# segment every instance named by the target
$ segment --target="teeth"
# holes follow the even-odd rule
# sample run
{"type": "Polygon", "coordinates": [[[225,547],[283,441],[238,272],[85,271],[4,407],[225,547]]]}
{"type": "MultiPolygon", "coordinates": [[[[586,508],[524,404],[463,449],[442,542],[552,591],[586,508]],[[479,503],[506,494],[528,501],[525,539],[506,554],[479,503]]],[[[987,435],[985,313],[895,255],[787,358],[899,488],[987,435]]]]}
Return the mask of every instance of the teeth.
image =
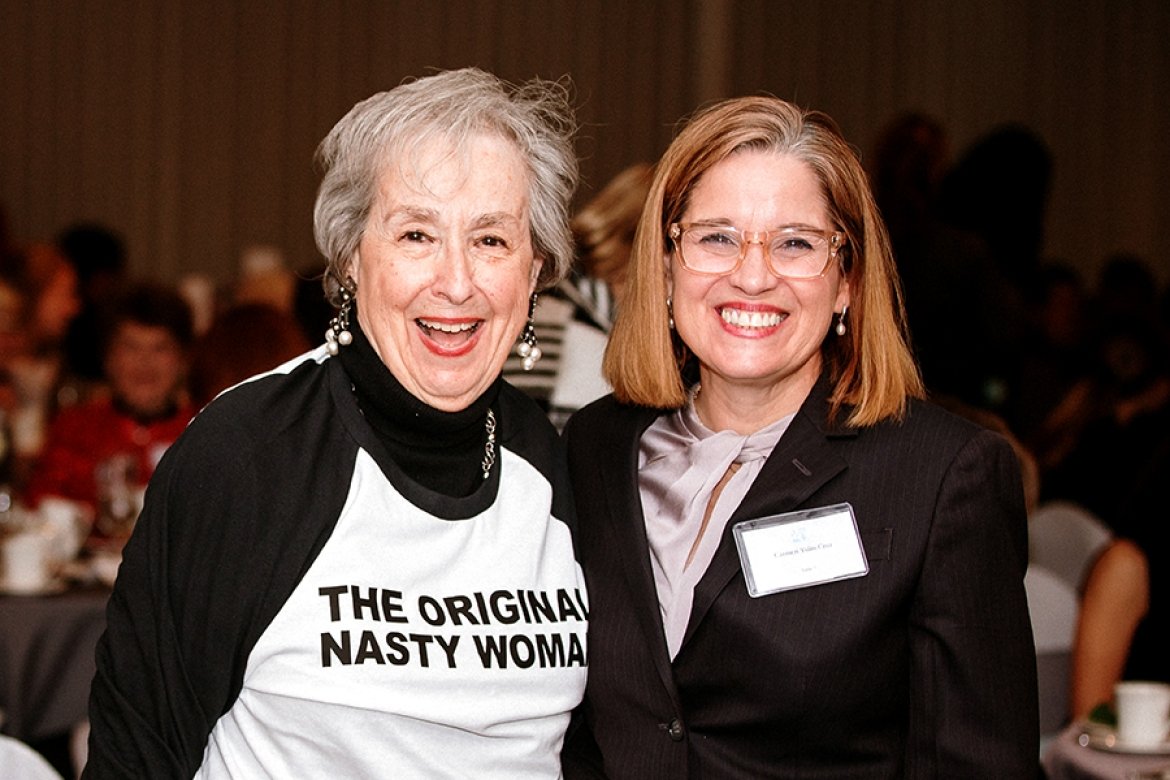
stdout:
{"type": "Polygon", "coordinates": [[[456,324],[431,322],[419,319],[419,324],[426,328],[452,334],[469,331],[473,331],[478,325],[478,323],[472,322],[458,323],[456,324]]]}
{"type": "Polygon", "coordinates": [[[754,328],[773,327],[777,325],[784,319],[784,315],[778,313],[748,312],[743,312],[733,309],[725,308],[720,311],[723,320],[730,325],[738,327],[750,327],[754,328]]]}

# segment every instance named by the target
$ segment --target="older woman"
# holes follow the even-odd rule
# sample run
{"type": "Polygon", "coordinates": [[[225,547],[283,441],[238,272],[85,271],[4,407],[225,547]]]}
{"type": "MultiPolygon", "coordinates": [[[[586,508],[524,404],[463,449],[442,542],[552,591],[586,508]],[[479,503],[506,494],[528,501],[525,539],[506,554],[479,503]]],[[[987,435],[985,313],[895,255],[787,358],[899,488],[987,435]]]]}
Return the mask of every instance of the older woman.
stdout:
{"type": "Polygon", "coordinates": [[[1026,532],[1018,465],[1006,440],[927,403],[905,339],[897,281],[888,241],[858,160],[829,117],[772,98],[731,99],[699,113],[674,141],[659,164],[636,239],[629,285],[604,362],[614,393],[575,414],[566,431],[580,530],[578,541],[594,612],[589,634],[590,673],[585,709],[591,733],[573,740],[565,776],[578,776],[590,758],[612,778],[1028,777],[1036,774],[1038,735],[1034,660],[1025,596],[1026,532]]]}
{"type": "Polygon", "coordinates": [[[317,242],[329,261],[325,288],[340,308],[326,345],[218,396],[168,452],[148,489],[145,509],[127,549],[112,598],[91,698],[90,777],[557,777],[562,736],[584,689],[587,604],[567,522],[570,513],[552,427],[530,401],[497,379],[509,348],[524,327],[534,289],[560,279],[571,257],[566,215],[576,175],[564,89],[541,81],[513,89],[482,71],[464,69],[414,81],[360,103],[332,130],[319,149],[325,171],[315,210],[317,242]]]}

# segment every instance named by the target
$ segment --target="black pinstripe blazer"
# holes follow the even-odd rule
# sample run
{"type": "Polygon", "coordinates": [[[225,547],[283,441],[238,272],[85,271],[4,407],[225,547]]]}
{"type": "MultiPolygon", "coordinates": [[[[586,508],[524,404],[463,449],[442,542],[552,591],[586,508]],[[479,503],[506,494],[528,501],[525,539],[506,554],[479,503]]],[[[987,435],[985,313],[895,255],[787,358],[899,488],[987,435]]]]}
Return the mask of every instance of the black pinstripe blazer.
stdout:
{"type": "Polygon", "coordinates": [[[660,412],[602,399],[576,414],[565,431],[579,522],[578,543],[590,593],[589,674],[584,723],[564,748],[566,778],[584,776],[594,744],[611,778],[1031,778],[1037,776],[1038,726],[1034,653],[1023,581],[1027,558],[1026,523],[1017,459],[1005,439],[926,402],[914,402],[904,421],[859,430],[836,427],[827,421],[827,386],[822,380],[805,402],[734,514],[709,568],[696,588],[689,626],[673,664],[668,655],[651,568],[636,478],[638,439],[660,412]],[[867,576],[754,598],[748,596],[730,529],[736,521],[846,501],[853,506],[870,568],[867,576]]]}

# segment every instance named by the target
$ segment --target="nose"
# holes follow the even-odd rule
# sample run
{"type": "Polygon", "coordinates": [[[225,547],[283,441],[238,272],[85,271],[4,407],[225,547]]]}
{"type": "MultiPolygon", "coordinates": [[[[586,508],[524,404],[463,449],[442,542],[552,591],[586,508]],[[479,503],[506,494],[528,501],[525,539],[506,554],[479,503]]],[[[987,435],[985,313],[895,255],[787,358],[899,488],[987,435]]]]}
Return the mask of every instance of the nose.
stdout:
{"type": "Polygon", "coordinates": [[[772,288],[776,285],[778,278],[771,271],[766,254],[766,247],[762,240],[757,237],[748,237],[743,246],[744,255],[738,267],[730,276],[731,283],[745,292],[751,294],[757,294],[772,288]]]}
{"type": "Polygon", "coordinates": [[[474,292],[472,259],[466,249],[457,245],[445,244],[443,250],[436,254],[434,261],[435,265],[432,288],[436,294],[452,303],[462,303],[469,299],[474,292]]]}

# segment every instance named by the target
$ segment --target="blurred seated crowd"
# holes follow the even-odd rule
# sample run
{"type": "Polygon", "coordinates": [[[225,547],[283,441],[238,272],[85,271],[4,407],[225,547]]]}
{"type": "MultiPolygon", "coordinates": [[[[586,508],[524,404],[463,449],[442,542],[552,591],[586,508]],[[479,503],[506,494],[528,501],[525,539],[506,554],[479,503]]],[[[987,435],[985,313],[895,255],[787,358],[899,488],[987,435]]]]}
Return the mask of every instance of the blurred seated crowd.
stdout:
{"type": "Polygon", "coordinates": [[[52,241],[21,242],[6,234],[0,247],[0,512],[34,510],[49,496],[73,501],[92,523],[88,546],[118,545],[132,527],[146,485],[161,457],[203,405],[224,389],[302,353],[322,338],[330,314],[315,279],[303,278],[286,269],[275,250],[257,247],[241,259],[239,279],[225,289],[198,278],[175,284],[130,275],[123,240],[101,224],[77,224],[52,241]]]}
{"type": "Polygon", "coordinates": [[[1109,709],[1113,684],[1122,679],[1170,680],[1170,651],[1167,580],[1170,575],[1170,515],[1160,500],[1170,479],[1170,290],[1165,257],[1143,257],[1127,251],[1128,237],[1119,234],[1108,257],[1054,258],[1044,253],[1044,227],[1053,160],[1042,139],[1027,128],[1011,124],[993,129],[952,161],[947,130],[930,116],[910,114],[896,118],[882,133],[869,166],[877,199],[886,219],[899,266],[913,345],[930,394],[1013,439],[1023,466],[1031,520],[1030,601],[1039,654],[1045,639],[1039,627],[1057,615],[1069,615],[1060,642],[1070,659],[1061,681],[1059,721],[1064,723],[1109,709]],[[1054,600],[1040,583],[1052,581],[1068,592],[1054,600]],[[1092,278],[1079,271],[1088,265],[1100,269],[1092,278]],[[1063,567],[1076,574],[1050,577],[1063,567]]]}

